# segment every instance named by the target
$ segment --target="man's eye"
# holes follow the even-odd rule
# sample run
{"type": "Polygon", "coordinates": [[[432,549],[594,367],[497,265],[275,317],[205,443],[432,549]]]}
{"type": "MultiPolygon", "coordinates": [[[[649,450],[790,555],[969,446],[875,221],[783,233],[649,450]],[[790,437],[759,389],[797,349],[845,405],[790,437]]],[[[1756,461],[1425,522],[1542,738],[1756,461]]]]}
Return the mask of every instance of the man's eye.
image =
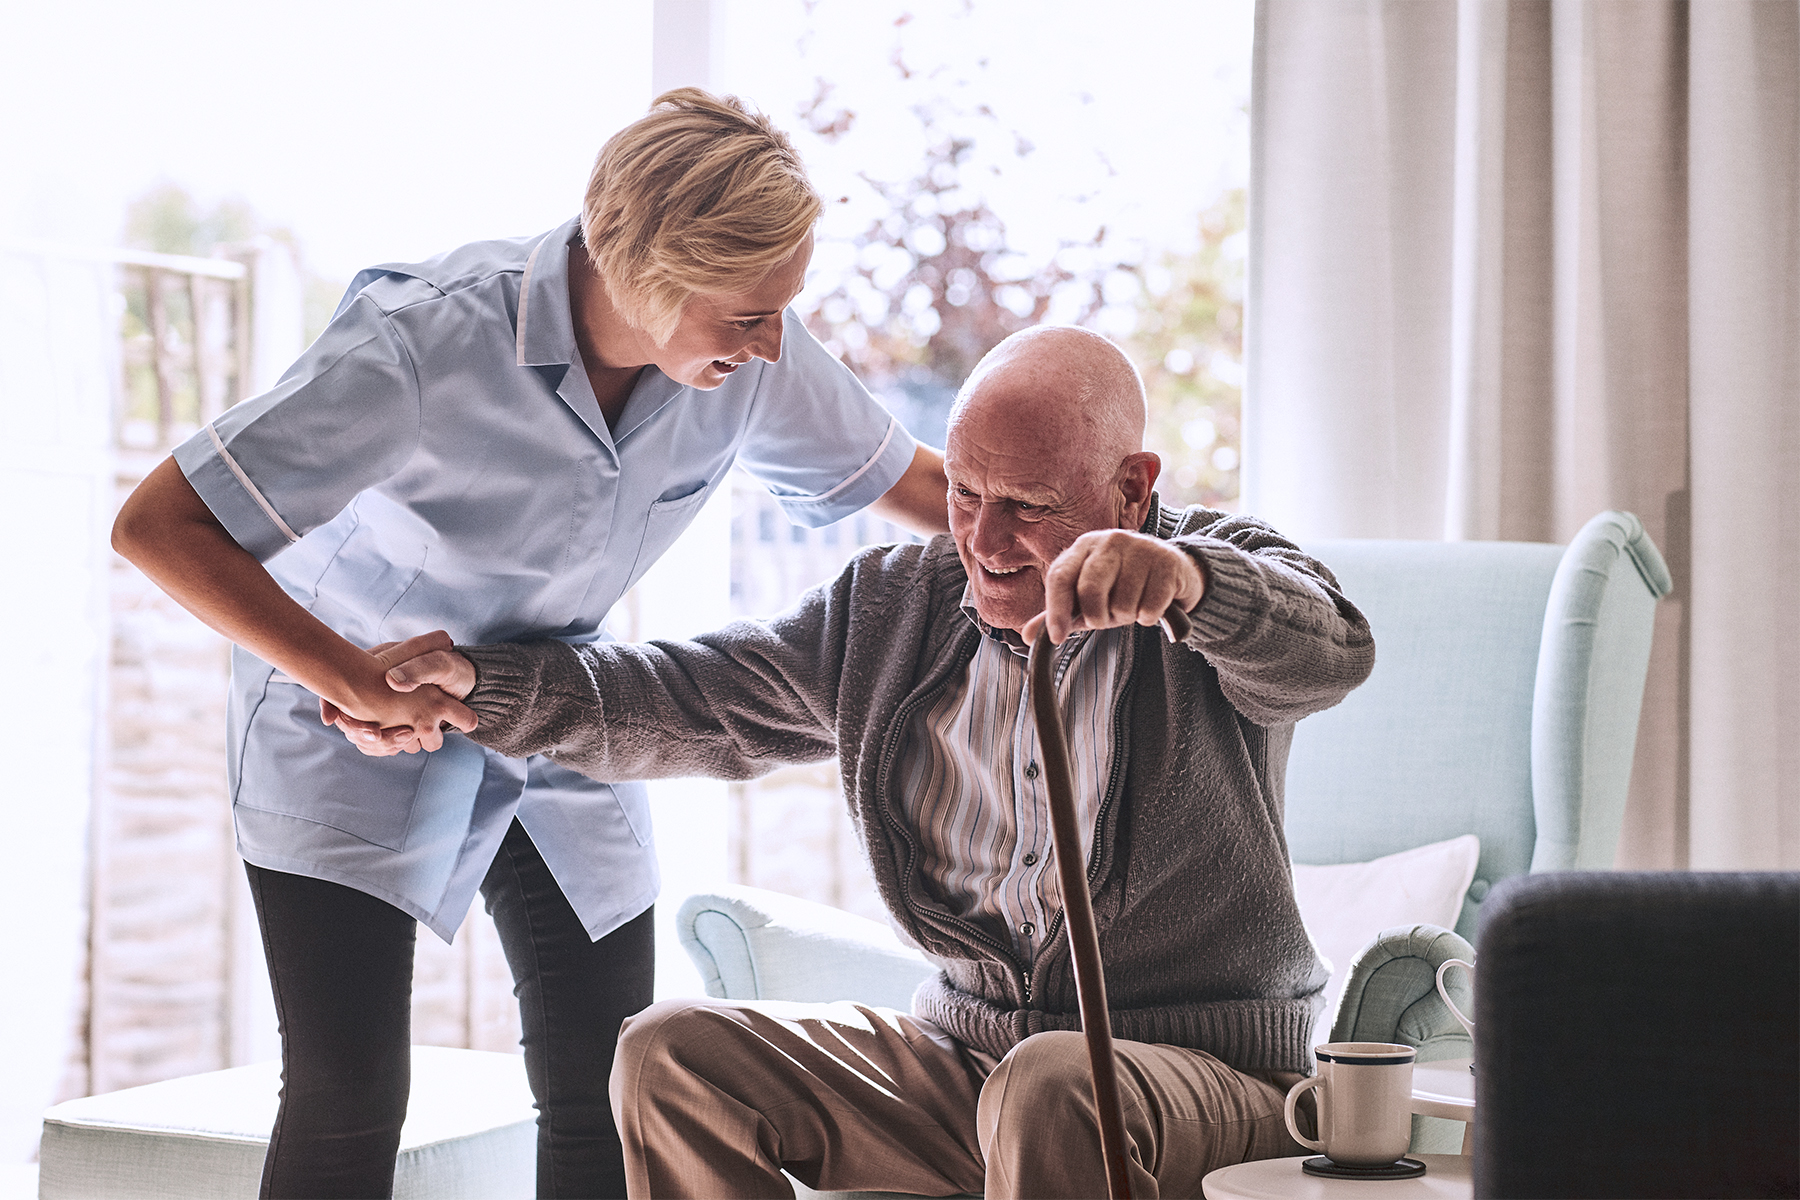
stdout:
{"type": "Polygon", "coordinates": [[[761,318],[756,319],[751,319],[734,321],[733,324],[737,329],[743,332],[748,332],[754,329],[761,324],[761,318]]]}

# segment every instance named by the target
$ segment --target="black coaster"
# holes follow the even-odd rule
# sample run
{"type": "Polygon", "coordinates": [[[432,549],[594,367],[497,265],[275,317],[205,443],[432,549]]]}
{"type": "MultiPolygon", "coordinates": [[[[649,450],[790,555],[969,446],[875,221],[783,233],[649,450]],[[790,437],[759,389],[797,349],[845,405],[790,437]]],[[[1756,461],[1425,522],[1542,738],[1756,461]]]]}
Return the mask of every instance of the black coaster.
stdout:
{"type": "Polygon", "coordinates": [[[1426,1165],[1420,1161],[1404,1157],[1393,1163],[1370,1166],[1362,1166],[1336,1163],[1328,1157],[1321,1156],[1305,1159],[1302,1165],[1303,1172],[1312,1175],[1336,1179],[1399,1180],[1419,1177],[1426,1173],[1426,1165]]]}

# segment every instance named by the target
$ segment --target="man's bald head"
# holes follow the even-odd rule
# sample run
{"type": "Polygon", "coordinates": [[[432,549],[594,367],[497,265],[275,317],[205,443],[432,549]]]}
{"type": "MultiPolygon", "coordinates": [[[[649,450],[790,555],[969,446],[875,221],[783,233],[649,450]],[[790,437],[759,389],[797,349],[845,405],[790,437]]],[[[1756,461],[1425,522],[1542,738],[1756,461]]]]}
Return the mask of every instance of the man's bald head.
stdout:
{"type": "Polygon", "coordinates": [[[1084,533],[1111,528],[1136,529],[1146,516],[1160,461],[1142,449],[1145,420],[1144,388],[1134,367],[1118,348],[1100,334],[1074,327],[1040,327],[1012,335],[984,357],[963,387],[951,412],[946,445],[946,472],[950,482],[950,522],[980,616],[993,626],[1017,629],[1044,607],[1044,575],[1052,561],[1084,533]]]}
{"type": "Polygon", "coordinates": [[[1142,380],[1132,363],[1114,343],[1094,331],[1074,326],[1039,326],[1010,335],[984,356],[960,389],[949,418],[950,431],[971,415],[1022,425],[1035,424],[1059,431],[1059,435],[1094,453],[1094,468],[1110,472],[1123,458],[1142,449],[1146,420],[1146,398],[1142,380]]]}

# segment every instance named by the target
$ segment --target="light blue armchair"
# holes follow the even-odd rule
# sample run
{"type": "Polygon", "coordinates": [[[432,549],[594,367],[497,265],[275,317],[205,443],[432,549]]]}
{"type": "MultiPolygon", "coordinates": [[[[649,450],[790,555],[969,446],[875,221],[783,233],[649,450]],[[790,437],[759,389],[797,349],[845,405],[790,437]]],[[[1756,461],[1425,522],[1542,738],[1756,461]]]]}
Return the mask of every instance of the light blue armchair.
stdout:
{"type": "MultiPolygon", "coordinates": [[[[1435,993],[1432,974],[1445,957],[1470,957],[1481,902],[1496,881],[1530,871],[1611,867],[1623,817],[1656,603],[1672,587],[1666,564],[1634,515],[1607,511],[1592,519],[1568,546],[1486,542],[1333,541],[1304,547],[1335,571],[1345,592],[1370,619],[1378,650],[1374,673],[1344,704],[1299,723],[1288,767],[1286,831],[1294,861],[1321,864],[1356,862],[1472,832],[1481,839],[1480,861],[1454,932],[1428,927],[1392,930],[1366,949],[1353,966],[1331,1027],[1332,1038],[1405,1042],[1420,1047],[1420,1061],[1468,1056],[1471,1047],[1435,993]]],[[[678,914],[681,937],[713,996],[749,999],[851,999],[904,1009],[929,967],[881,925],[757,888],[734,888],[689,898],[678,914]]]]}

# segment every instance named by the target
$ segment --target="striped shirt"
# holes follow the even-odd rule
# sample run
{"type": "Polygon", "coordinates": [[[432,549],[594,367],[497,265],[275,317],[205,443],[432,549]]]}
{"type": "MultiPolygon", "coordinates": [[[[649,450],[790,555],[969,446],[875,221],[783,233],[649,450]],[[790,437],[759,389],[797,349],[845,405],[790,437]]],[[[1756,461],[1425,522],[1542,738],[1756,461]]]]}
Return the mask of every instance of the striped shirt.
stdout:
{"type": "MultiPolygon", "coordinates": [[[[985,633],[965,675],[935,702],[910,716],[900,752],[900,789],[907,814],[920,840],[922,870],[938,901],[1002,939],[1027,964],[1034,959],[1061,904],[1035,718],[1030,703],[1027,649],[1011,631],[993,630],[978,619],[966,589],[962,609],[985,633]]],[[[1100,799],[1108,782],[1114,742],[1112,719],[1118,692],[1127,673],[1132,628],[1075,633],[1058,649],[1054,675],[1068,739],[1084,864],[1091,852],[1100,799]]]]}

